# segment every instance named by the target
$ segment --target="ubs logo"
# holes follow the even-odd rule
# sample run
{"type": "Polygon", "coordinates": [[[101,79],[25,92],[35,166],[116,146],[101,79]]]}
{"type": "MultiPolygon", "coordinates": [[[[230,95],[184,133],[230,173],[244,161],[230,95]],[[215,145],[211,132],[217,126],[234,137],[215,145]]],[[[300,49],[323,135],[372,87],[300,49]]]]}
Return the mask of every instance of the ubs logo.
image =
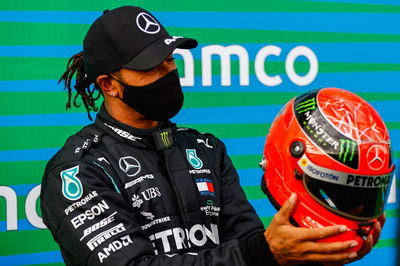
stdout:
{"type": "Polygon", "coordinates": [[[143,197],[146,201],[150,201],[149,200],[157,197],[161,197],[161,193],[158,188],[159,187],[151,187],[142,192],[141,193],[143,197]]]}
{"type": "MultiPolygon", "coordinates": [[[[158,187],[151,187],[141,192],[142,197],[141,199],[140,195],[134,194],[132,197],[132,206],[138,208],[140,208],[144,201],[148,201],[154,198],[161,197],[161,192],[160,192],[158,187]]],[[[142,214],[144,215],[143,212],[142,214]]]]}

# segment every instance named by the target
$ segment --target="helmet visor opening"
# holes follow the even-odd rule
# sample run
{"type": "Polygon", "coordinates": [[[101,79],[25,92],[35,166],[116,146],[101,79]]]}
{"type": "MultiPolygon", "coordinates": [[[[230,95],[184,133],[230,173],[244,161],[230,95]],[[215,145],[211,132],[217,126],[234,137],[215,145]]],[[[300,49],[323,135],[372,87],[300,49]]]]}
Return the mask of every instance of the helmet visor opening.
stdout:
{"type": "Polygon", "coordinates": [[[310,195],[322,205],[331,211],[339,215],[356,220],[368,220],[378,217],[383,213],[389,192],[389,188],[393,175],[393,171],[387,174],[379,175],[359,175],[342,172],[329,169],[319,166],[310,161],[304,154],[298,163],[303,171],[303,182],[306,189],[310,195]]]}
{"type": "Polygon", "coordinates": [[[379,216],[383,213],[388,194],[388,186],[373,188],[353,187],[321,181],[313,178],[307,175],[304,175],[303,182],[308,192],[321,204],[335,213],[352,219],[361,220],[366,220],[375,218],[379,216]]]}

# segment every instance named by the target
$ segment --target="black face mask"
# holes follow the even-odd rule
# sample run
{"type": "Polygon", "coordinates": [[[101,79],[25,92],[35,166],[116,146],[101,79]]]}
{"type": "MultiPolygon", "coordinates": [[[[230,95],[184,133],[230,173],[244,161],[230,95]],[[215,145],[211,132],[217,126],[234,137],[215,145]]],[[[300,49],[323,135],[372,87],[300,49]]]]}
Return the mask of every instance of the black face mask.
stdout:
{"type": "Polygon", "coordinates": [[[173,70],[165,76],[150,84],[145,86],[132,86],[124,83],[112,77],[114,79],[124,86],[124,91],[122,101],[130,107],[150,119],[156,121],[163,121],[174,117],[180,110],[183,104],[184,97],[180,83],[177,70],[173,70]]]}

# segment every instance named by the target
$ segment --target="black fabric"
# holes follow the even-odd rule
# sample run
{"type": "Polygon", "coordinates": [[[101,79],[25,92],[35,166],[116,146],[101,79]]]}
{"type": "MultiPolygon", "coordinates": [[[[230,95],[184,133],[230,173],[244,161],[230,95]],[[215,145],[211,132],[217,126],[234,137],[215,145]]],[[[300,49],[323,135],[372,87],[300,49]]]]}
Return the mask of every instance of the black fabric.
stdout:
{"type": "MultiPolygon", "coordinates": [[[[311,195],[322,205],[336,214],[356,220],[370,220],[379,217],[383,212],[385,204],[389,195],[389,185],[391,180],[390,175],[386,175],[386,181],[381,181],[386,185],[366,187],[366,186],[358,187],[332,183],[319,180],[304,174],[303,179],[304,185],[309,193],[311,195]]],[[[371,184],[373,180],[381,180],[381,176],[377,179],[372,176],[359,176],[361,181],[367,183],[368,177],[371,184]]],[[[382,180],[385,178],[385,176],[382,176],[382,180]]],[[[348,175],[351,177],[354,175],[348,175]]]]}
{"type": "Polygon", "coordinates": [[[137,70],[145,70],[150,69],[158,65],[167,58],[168,55],[172,53],[175,48],[182,48],[189,49],[197,46],[197,42],[193,39],[170,36],[164,27],[147,11],[141,8],[132,6],[124,6],[106,12],[95,21],[88,30],[83,43],[84,61],[84,69],[87,77],[74,87],[79,88],[84,88],[95,81],[96,77],[102,74],[107,74],[122,67],[137,70]]]}
{"type": "MultiPolygon", "coordinates": [[[[60,246],[65,263],[71,265],[245,265],[246,251],[240,247],[240,240],[264,232],[263,226],[240,186],[237,174],[222,142],[208,134],[201,134],[194,130],[178,128],[167,120],[154,130],[141,130],[124,125],[112,119],[102,107],[94,124],[88,126],[69,138],[63,148],[51,159],[46,168],[42,182],[41,205],[43,220],[60,246]],[[170,147],[159,148],[159,143],[154,139],[159,131],[169,132],[172,136],[173,141],[170,147]]],[[[265,265],[272,265],[272,261],[265,261],[265,265]]],[[[265,256],[268,260],[273,257],[265,256]]]]}
{"type": "MultiPolygon", "coordinates": [[[[266,241],[263,233],[258,233],[246,239],[240,240],[240,249],[242,250],[243,258],[246,263],[246,265],[251,266],[265,266],[267,261],[270,263],[266,264],[269,266],[271,265],[276,266],[280,265],[275,259],[266,241]]],[[[314,263],[305,263],[298,265],[305,266],[321,266],[324,264],[314,263]]]]}
{"type": "Polygon", "coordinates": [[[139,87],[126,84],[112,77],[124,86],[124,92],[121,100],[130,107],[150,119],[156,121],[164,121],[172,118],[180,111],[184,100],[184,95],[181,87],[177,70],[175,69],[163,77],[148,85],[139,87]]]}
{"type": "Polygon", "coordinates": [[[246,263],[246,265],[251,266],[265,266],[267,260],[269,263],[268,265],[276,266],[280,264],[278,264],[269,248],[263,233],[259,233],[252,236],[248,238],[240,240],[240,249],[242,250],[243,258],[246,263]]]}

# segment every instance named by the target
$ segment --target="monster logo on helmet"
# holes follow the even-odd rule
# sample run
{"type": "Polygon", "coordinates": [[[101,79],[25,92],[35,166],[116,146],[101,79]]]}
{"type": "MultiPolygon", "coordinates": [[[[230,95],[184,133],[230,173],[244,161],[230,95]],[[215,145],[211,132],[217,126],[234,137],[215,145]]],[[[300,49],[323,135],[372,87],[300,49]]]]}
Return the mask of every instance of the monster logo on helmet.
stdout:
{"type": "Polygon", "coordinates": [[[264,156],[261,165],[264,171],[262,188],[276,208],[280,208],[293,192],[297,192],[300,202],[292,215],[295,223],[299,226],[312,228],[335,225],[346,225],[350,230],[339,235],[322,240],[329,242],[355,240],[360,244],[352,250],[357,251],[362,248],[366,236],[372,232],[374,224],[383,213],[393,175],[394,166],[391,160],[390,140],[387,128],[376,110],[360,97],[348,91],[336,88],[323,88],[299,96],[289,101],[276,118],[271,126],[264,148],[264,156]]]}
{"type": "Polygon", "coordinates": [[[318,91],[313,91],[296,98],[294,105],[295,115],[303,130],[313,142],[316,145],[326,152],[330,156],[340,162],[352,168],[357,169],[358,167],[358,149],[357,142],[348,137],[343,134],[326,119],[318,106],[316,96],[317,98],[318,91]]]}

